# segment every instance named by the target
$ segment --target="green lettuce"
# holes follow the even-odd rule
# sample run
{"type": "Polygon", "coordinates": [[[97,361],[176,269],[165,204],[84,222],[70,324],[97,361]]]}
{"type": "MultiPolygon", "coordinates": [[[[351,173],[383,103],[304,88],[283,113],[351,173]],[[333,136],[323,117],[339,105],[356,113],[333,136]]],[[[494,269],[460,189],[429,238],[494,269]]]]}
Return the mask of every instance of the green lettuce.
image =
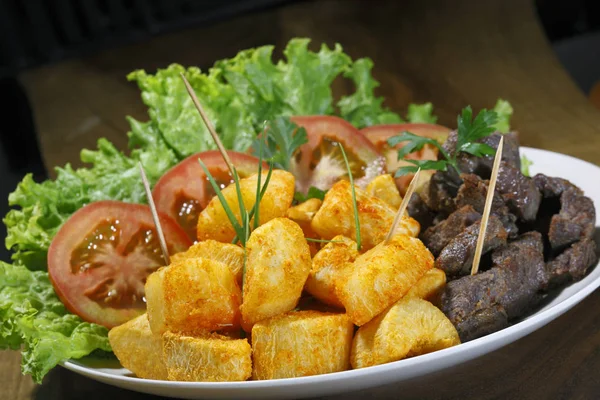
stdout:
{"type": "Polygon", "coordinates": [[[34,380],[39,383],[47,372],[63,360],[83,357],[98,349],[106,351],[111,350],[107,335],[107,329],[98,325],[85,322],[78,317],[69,313],[56,295],[46,273],[41,271],[31,271],[23,266],[17,266],[0,262],[0,349],[22,349],[22,371],[26,374],[31,374],[34,380]]]}
{"type": "Polygon", "coordinates": [[[510,119],[513,113],[513,109],[511,105],[508,101],[502,99],[498,99],[496,104],[493,109],[496,113],[498,118],[496,123],[494,126],[496,130],[502,133],[508,133],[510,130],[510,119]]]}
{"type": "Polygon", "coordinates": [[[114,147],[111,143],[104,139],[99,139],[97,151],[82,150],[81,157],[83,162],[91,164],[90,168],[73,169],[68,163],[64,168],[56,168],[57,176],[56,180],[47,180],[41,183],[36,183],[30,174],[26,176],[13,193],[9,194],[9,204],[13,207],[3,220],[7,228],[6,246],[14,251],[12,257],[16,263],[24,265],[33,270],[46,270],[46,255],[52,239],[64,222],[78,209],[91,202],[110,199],[136,203],[145,203],[146,199],[137,164],[141,160],[151,182],[155,182],[165,171],[176,163],[177,159],[169,149],[164,148],[162,144],[143,150],[134,151],[133,157],[128,157],[114,147]]]}
{"type": "Polygon", "coordinates": [[[383,107],[384,98],[375,96],[374,91],[379,86],[379,82],[374,79],[371,73],[373,66],[373,62],[368,58],[363,58],[355,61],[351,68],[346,71],[344,76],[352,80],[355,86],[355,93],[341,98],[337,105],[340,111],[340,116],[359,128],[380,124],[391,124],[404,122],[399,115],[383,107]]]}
{"type": "Polygon", "coordinates": [[[408,122],[413,123],[424,123],[435,124],[437,121],[437,117],[433,115],[433,107],[432,103],[428,102],[423,104],[409,104],[407,112],[407,118],[408,122]]]}

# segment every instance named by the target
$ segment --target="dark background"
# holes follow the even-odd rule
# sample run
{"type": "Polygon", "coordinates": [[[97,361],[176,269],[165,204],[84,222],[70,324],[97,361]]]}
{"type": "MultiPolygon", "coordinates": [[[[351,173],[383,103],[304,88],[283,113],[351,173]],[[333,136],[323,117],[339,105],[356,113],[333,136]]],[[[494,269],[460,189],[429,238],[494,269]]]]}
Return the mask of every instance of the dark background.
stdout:
{"type": "MultiPolygon", "coordinates": [[[[70,58],[86,56],[104,49],[147,39],[163,33],[222,20],[233,16],[283,4],[291,0],[167,1],[153,0],[48,0],[0,0],[0,216],[4,216],[8,210],[8,196],[26,172],[32,172],[37,180],[45,179],[46,173],[41,157],[30,106],[27,97],[18,80],[19,72],[70,58]]],[[[595,90],[600,91],[600,0],[537,0],[536,5],[539,18],[558,58],[584,93],[592,95],[595,90]]],[[[9,252],[0,245],[0,260],[9,260],[9,252]]],[[[0,223],[0,241],[4,242],[6,231],[0,223]]]]}

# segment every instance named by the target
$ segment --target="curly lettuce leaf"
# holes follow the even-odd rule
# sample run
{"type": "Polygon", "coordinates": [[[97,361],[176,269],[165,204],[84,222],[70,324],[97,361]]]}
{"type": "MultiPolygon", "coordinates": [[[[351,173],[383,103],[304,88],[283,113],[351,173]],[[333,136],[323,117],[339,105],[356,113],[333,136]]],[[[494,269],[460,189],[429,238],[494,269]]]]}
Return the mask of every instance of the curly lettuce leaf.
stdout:
{"type": "Polygon", "coordinates": [[[142,99],[149,108],[148,112],[152,123],[152,128],[157,130],[166,144],[175,151],[177,156],[181,159],[194,153],[217,148],[211,136],[194,105],[185,87],[181,74],[185,75],[198,97],[209,118],[213,123],[225,147],[242,152],[249,147],[255,134],[246,109],[236,96],[232,87],[220,79],[218,70],[212,69],[207,76],[195,67],[185,68],[174,63],[165,69],[159,69],[153,76],[142,70],[134,71],[127,76],[128,80],[136,82],[142,91],[142,99]]]}
{"type": "Polygon", "coordinates": [[[409,104],[407,112],[407,118],[408,122],[413,123],[422,123],[435,124],[437,121],[437,116],[433,115],[433,107],[432,103],[428,102],[423,104],[409,104]]]}
{"type": "Polygon", "coordinates": [[[331,87],[333,80],[343,72],[352,62],[349,56],[345,54],[339,44],[332,49],[323,44],[318,52],[309,51],[308,46],[311,40],[298,38],[290,40],[283,53],[286,60],[280,60],[276,65],[272,60],[273,46],[265,46],[242,51],[232,59],[218,61],[214,68],[222,74],[225,80],[231,86],[246,109],[256,129],[260,129],[264,121],[271,120],[278,116],[325,114],[334,114],[333,97],[331,87]]]}
{"type": "Polygon", "coordinates": [[[399,115],[383,107],[384,98],[375,96],[374,91],[379,86],[379,82],[374,79],[371,73],[373,66],[372,60],[368,58],[363,58],[355,61],[349,70],[345,72],[344,76],[352,80],[354,83],[356,91],[352,95],[342,97],[337,104],[340,111],[340,116],[359,128],[380,124],[387,124],[400,123],[404,122],[399,115]]]}
{"type": "Polygon", "coordinates": [[[66,360],[85,356],[96,350],[111,351],[106,328],[82,321],[79,317],[69,313],[56,295],[46,273],[41,271],[32,272],[23,266],[12,265],[0,262],[0,349],[22,349],[22,371],[26,374],[31,374],[34,380],[39,383],[47,372],[59,363],[66,360]]]}
{"type": "Polygon", "coordinates": [[[90,202],[110,199],[136,203],[145,203],[146,199],[137,164],[141,160],[151,182],[155,182],[165,171],[176,163],[177,159],[171,151],[158,144],[145,150],[136,150],[131,158],[126,156],[105,139],[99,139],[97,151],[81,150],[81,160],[92,165],[90,168],[73,169],[70,165],[56,169],[58,178],[38,183],[34,181],[31,174],[27,175],[17,187],[15,191],[9,195],[9,204],[13,207],[3,220],[7,228],[6,247],[14,251],[12,258],[15,262],[24,265],[33,270],[46,270],[46,254],[51,242],[61,225],[77,210],[90,202]]]}
{"type": "Polygon", "coordinates": [[[508,101],[502,99],[498,99],[493,111],[495,111],[497,115],[497,121],[494,125],[494,128],[498,131],[502,133],[508,133],[510,130],[510,119],[513,113],[513,109],[511,105],[508,101]]]}

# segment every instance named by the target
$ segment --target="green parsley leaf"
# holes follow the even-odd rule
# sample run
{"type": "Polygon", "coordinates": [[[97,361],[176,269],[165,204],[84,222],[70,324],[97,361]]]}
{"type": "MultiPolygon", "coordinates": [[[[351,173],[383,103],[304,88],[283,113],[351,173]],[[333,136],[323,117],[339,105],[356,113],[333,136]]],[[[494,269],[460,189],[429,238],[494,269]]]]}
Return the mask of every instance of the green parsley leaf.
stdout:
{"type": "Polygon", "coordinates": [[[296,192],[294,196],[294,199],[299,202],[304,202],[310,199],[315,198],[322,200],[324,200],[325,194],[326,196],[327,191],[325,191],[313,186],[311,186],[308,191],[306,195],[300,192],[296,192]]]}
{"type": "Polygon", "coordinates": [[[407,142],[403,147],[399,149],[398,154],[398,160],[404,159],[406,155],[421,150],[424,146],[428,144],[437,147],[448,159],[448,157],[444,150],[437,140],[421,136],[405,131],[400,134],[400,135],[389,138],[387,142],[390,147],[394,147],[403,142],[407,142]]]}
{"type": "Polygon", "coordinates": [[[268,130],[266,132],[266,137],[262,137],[255,140],[253,147],[254,154],[258,156],[257,150],[261,145],[264,158],[276,164],[278,168],[290,171],[290,161],[299,147],[308,142],[307,134],[304,128],[300,128],[292,122],[286,117],[279,117],[270,122],[268,130]],[[265,144],[260,144],[261,140],[265,144]]]}
{"type": "Polygon", "coordinates": [[[418,169],[425,170],[433,170],[446,171],[449,163],[445,160],[405,160],[414,165],[400,167],[395,173],[395,177],[399,177],[407,174],[416,173],[418,169]]]}
{"type": "Polygon", "coordinates": [[[468,106],[463,109],[461,115],[457,117],[458,129],[456,152],[465,151],[468,149],[470,144],[491,134],[495,131],[494,125],[498,120],[496,112],[494,111],[484,109],[480,111],[473,121],[472,118],[472,110],[470,106],[468,106]]]}

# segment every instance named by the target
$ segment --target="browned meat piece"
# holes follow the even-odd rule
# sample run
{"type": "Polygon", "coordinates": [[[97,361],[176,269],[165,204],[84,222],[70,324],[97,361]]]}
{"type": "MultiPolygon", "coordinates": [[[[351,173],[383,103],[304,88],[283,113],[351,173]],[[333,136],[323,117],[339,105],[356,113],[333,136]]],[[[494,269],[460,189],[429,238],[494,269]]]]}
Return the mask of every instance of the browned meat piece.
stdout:
{"type": "MultiPolygon", "coordinates": [[[[473,173],[481,176],[485,178],[489,178],[493,165],[494,156],[477,157],[463,152],[458,155],[457,160],[459,168],[462,173],[473,173]]],[[[504,135],[504,145],[502,159],[508,164],[520,170],[520,160],[518,135],[513,131],[504,135]]],[[[444,145],[445,150],[452,155],[456,150],[457,131],[453,131],[449,135],[444,145]]],[[[495,133],[478,141],[478,142],[487,144],[495,149],[497,149],[502,133],[495,133]]]]}
{"type": "MultiPolygon", "coordinates": [[[[467,228],[460,234],[450,241],[441,251],[435,262],[435,267],[444,270],[449,277],[456,276],[465,275],[469,273],[472,266],[473,259],[480,227],[480,223],[475,223],[467,228]]],[[[489,219],[485,237],[482,255],[502,245],[506,244],[507,240],[507,233],[499,219],[491,214],[489,219]]]]}
{"type": "Polygon", "coordinates": [[[421,233],[429,227],[433,225],[433,220],[435,217],[436,213],[428,207],[422,199],[419,194],[415,193],[410,199],[407,207],[407,211],[410,217],[414,218],[421,225],[421,233]]]}
{"type": "Polygon", "coordinates": [[[545,286],[547,282],[543,260],[541,235],[535,231],[523,235],[516,240],[495,251],[492,258],[494,266],[489,270],[473,276],[466,276],[448,283],[441,297],[441,309],[455,326],[463,343],[505,328],[511,319],[518,318],[538,303],[541,297],[538,293],[540,288],[545,286]]]}
{"type": "MultiPolygon", "coordinates": [[[[455,199],[457,209],[466,205],[470,205],[479,213],[483,213],[489,181],[483,180],[478,176],[473,174],[462,174],[463,185],[459,188],[458,193],[455,199]]],[[[516,216],[510,212],[503,199],[498,193],[495,193],[492,203],[491,213],[500,219],[510,238],[515,238],[518,234],[518,228],[516,224],[516,216]]]]}
{"type": "Polygon", "coordinates": [[[584,277],[589,267],[593,266],[597,262],[596,247],[596,243],[591,239],[585,238],[580,241],[576,242],[557,257],[546,264],[547,270],[550,276],[550,287],[556,287],[570,280],[578,280],[584,277]]]}
{"type": "Polygon", "coordinates": [[[559,197],[562,193],[568,189],[572,188],[577,190],[580,195],[583,195],[583,192],[576,186],[569,181],[568,180],[556,177],[550,177],[543,174],[538,174],[533,177],[534,182],[539,191],[541,192],[544,198],[559,197]]]}
{"type": "Polygon", "coordinates": [[[438,256],[444,247],[453,239],[463,232],[467,227],[480,220],[481,214],[473,209],[471,205],[466,205],[449,215],[448,218],[435,225],[428,228],[422,235],[421,239],[434,256],[438,256]]]}
{"type": "Polygon", "coordinates": [[[531,308],[532,305],[536,304],[540,297],[537,293],[542,289],[547,287],[549,278],[544,262],[543,251],[544,251],[542,235],[538,232],[533,231],[524,234],[514,241],[495,250],[492,254],[492,264],[494,268],[506,269],[512,272],[512,276],[516,283],[517,290],[512,291],[510,298],[502,303],[510,319],[522,315],[531,308]]]}
{"type": "Polygon", "coordinates": [[[594,232],[595,226],[595,209],[592,200],[580,194],[579,188],[569,188],[562,193],[560,197],[561,208],[559,213],[554,215],[551,220],[548,234],[549,242],[554,252],[583,238],[591,238],[594,232]]]}
{"type": "Polygon", "coordinates": [[[496,185],[496,189],[501,195],[511,211],[520,219],[526,222],[535,220],[542,198],[541,194],[531,178],[524,176],[520,170],[504,162],[501,162],[496,185]]]}
{"type": "Polygon", "coordinates": [[[433,174],[426,188],[421,193],[422,199],[430,210],[448,215],[455,210],[454,199],[462,182],[458,176],[454,171],[442,172],[444,171],[438,171],[433,174]]]}

